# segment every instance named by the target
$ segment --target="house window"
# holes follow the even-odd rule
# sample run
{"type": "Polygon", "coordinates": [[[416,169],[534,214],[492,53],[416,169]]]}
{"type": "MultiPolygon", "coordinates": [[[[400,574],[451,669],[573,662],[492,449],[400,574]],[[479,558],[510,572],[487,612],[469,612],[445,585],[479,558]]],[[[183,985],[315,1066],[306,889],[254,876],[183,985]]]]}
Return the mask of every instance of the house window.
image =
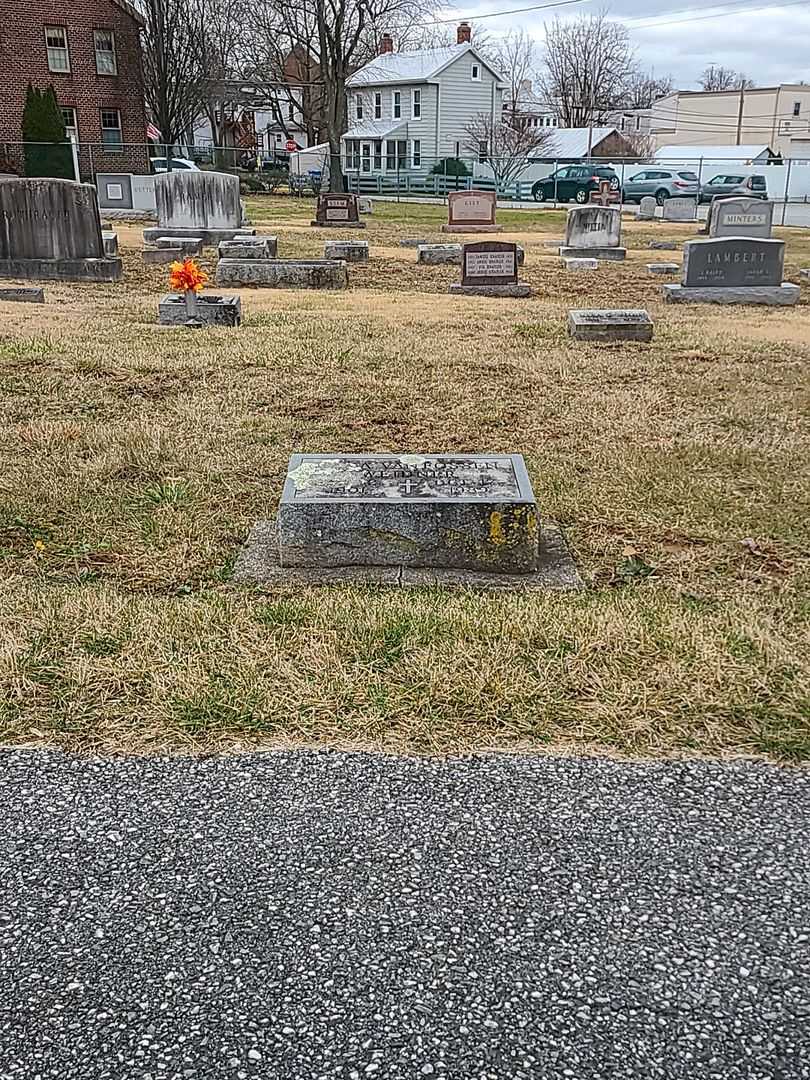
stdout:
{"type": "Polygon", "coordinates": [[[793,116],[799,118],[800,114],[801,103],[799,102],[793,102],[793,116]]]}
{"type": "Polygon", "coordinates": [[[386,140],[386,170],[392,172],[407,167],[407,144],[406,140],[386,140]]]}
{"type": "Polygon", "coordinates": [[[478,140],[478,159],[480,165],[486,163],[488,156],[488,145],[486,140],[478,140]]]}
{"type": "Polygon", "coordinates": [[[458,140],[455,143],[454,157],[459,160],[461,156],[461,144],[458,140]]]}
{"type": "Polygon", "coordinates": [[[421,119],[421,89],[414,89],[412,92],[412,119],[417,120],[421,119]]]}
{"type": "Polygon", "coordinates": [[[346,140],[346,152],[347,168],[355,170],[359,170],[360,166],[360,145],[358,140],[346,140]]]}
{"type": "Polygon", "coordinates": [[[378,140],[374,142],[374,170],[378,172],[382,170],[382,142],[378,140]]]}
{"type": "Polygon", "coordinates": [[[382,92],[374,92],[374,117],[377,121],[382,118],[382,92]]]}
{"type": "Polygon", "coordinates": [[[364,115],[363,106],[363,100],[361,94],[355,94],[355,114],[357,120],[362,120],[364,115]]]}
{"type": "Polygon", "coordinates": [[[471,77],[473,81],[480,81],[481,77],[480,65],[473,63],[471,70],[471,77]]]}
{"type": "Polygon", "coordinates": [[[66,131],[66,135],[69,140],[77,137],[76,113],[74,107],[61,107],[61,112],[65,126],[66,131]]]}
{"type": "Polygon", "coordinates": [[[411,156],[412,166],[415,168],[421,168],[421,139],[416,139],[412,141],[412,152],[411,156]]]}
{"type": "Polygon", "coordinates": [[[70,72],[70,63],[66,28],[56,26],[45,26],[45,36],[49,71],[54,72],[70,72]]]}
{"type": "Polygon", "coordinates": [[[117,64],[115,46],[115,37],[112,30],[94,30],[94,42],[97,74],[104,75],[117,75],[117,64]]]}
{"type": "Polygon", "coordinates": [[[116,109],[102,109],[101,114],[101,124],[102,144],[107,152],[123,152],[122,133],[120,111],[116,109]]]}
{"type": "Polygon", "coordinates": [[[395,90],[392,96],[392,117],[396,119],[401,119],[401,91],[395,90]]]}

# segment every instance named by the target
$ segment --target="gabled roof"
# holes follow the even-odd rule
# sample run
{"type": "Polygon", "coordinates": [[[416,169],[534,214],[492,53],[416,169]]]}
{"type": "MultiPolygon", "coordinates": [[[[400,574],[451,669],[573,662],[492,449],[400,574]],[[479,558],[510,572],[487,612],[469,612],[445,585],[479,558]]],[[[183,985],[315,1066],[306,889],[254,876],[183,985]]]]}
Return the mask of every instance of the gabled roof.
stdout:
{"type": "Polygon", "coordinates": [[[145,20],[143,16],[135,5],[127,0],[112,0],[112,3],[136,21],[141,26],[145,25],[145,20]]]}
{"type": "Polygon", "coordinates": [[[618,134],[616,127],[594,127],[590,129],[586,128],[565,128],[547,129],[553,132],[553,137],[530,156],[545,159],[556,157],[563,159],[577,159],[587,156],[589,147],[593,151],[604,139],[613,134],[618,134]]]}
{"type": "Polygon", "coordinates": [[[396,120],[370,120],[349,129],[341,138],[346,139],[380,140],[405,123],[402,119],[396,120]]]}
{"type": "Polygon", "coordinates": [[[667,161],[682,162],[703,158],[711,160],[726,160],[738,163],[745,160],[756,159],[763,154],[771,154],[770,148],[767,144],[755,145],[707,145],[683,146],[671,144],[662,147],[655,151],[654,160],[661,162],[667,161]]]}
{"type": "Polygon", "coordinates": [[[352,87],[385,84],[424,82],[436,77],[442,71],[465,53],[470,53],[500,81],[501,74],[468,43],[445,47],[407,52],[394,52],[380,54],[350,77],[347,84],[352,87]]]}

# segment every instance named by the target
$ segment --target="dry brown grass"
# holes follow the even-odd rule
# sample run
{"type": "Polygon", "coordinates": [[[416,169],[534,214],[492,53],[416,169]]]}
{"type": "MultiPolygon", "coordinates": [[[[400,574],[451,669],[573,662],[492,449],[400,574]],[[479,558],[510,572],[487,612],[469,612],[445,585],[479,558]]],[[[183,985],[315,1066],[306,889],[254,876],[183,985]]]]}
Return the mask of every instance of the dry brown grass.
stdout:
{"type": "MultiPolygon", "coordinates": [[[[245,290],[243,328],[194,333],[156,326],[156,302],[167,274],[139,264],[140,229],[120,228],[127,273],[124,285],[48,287],[47,307],[0,304],[0,735],[5,741],[103,749],[205,749],[263,743],[351,745],[438,751],[511,746],[609,750],[627,754],[754,753],[795,760],[810,755],[808,595],[808,427],[809,293],[795,310],[666,308],[646,271],[648,226],[627,224],[628,263],[566,276],[545,240],[563,232],[562,213],[502,215],[528,253],[524,276],[538,291],[532,301],[451,299],[442,291],[458,270],[415,266],[415,251],[396,246],[402,235],[440,236],[441,207],[378,205],[366,233],[375,254],[369,267],[353,268],[347,294],[245,290]],[[253,520],[272,515],[291,451],[523,451],[543,513],[563,523],[590,587],[580,595],[497,596],[424,590],[398,594],[372,588],[256,591],[231,585],[229,568],[253,520]],[[652,345],[575,347],[564,334],[568,306],[646,305],[657,323],[652,345]]],[[[278,232],[282,254],[320,255],[324,236],[306,227],[312,206],[279,198],[254,204],[260,230],[278,232]]],[[[787,277],[810,262],[810,238],[789,231],[787,277]]],[[[667,236],[686,238],[691,227],[672,225],[667,236]]]]}

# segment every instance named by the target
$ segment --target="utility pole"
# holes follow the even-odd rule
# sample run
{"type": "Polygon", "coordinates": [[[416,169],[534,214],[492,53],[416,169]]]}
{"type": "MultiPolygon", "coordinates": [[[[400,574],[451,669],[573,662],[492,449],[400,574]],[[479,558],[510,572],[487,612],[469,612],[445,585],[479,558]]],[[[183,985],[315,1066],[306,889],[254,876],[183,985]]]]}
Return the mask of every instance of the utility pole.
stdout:
{"type": "Polygon", "coordinates": [[[744,99],[745,87],[744,80],[741,80],[740,91],[736,137],[736,144],[737,146],[741,145],[741,138],[744,107],[744,99]]]}

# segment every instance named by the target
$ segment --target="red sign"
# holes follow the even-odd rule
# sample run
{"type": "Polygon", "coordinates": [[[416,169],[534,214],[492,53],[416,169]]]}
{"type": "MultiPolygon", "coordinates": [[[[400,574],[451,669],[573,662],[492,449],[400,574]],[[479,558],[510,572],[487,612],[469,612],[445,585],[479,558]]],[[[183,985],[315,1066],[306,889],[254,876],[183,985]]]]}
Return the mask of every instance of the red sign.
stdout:
{"type": "Polygon", "coordinates": [[[291,139],[286,142],[286,151],[290,153],[297,151],[297,143],[291,139]]]}

